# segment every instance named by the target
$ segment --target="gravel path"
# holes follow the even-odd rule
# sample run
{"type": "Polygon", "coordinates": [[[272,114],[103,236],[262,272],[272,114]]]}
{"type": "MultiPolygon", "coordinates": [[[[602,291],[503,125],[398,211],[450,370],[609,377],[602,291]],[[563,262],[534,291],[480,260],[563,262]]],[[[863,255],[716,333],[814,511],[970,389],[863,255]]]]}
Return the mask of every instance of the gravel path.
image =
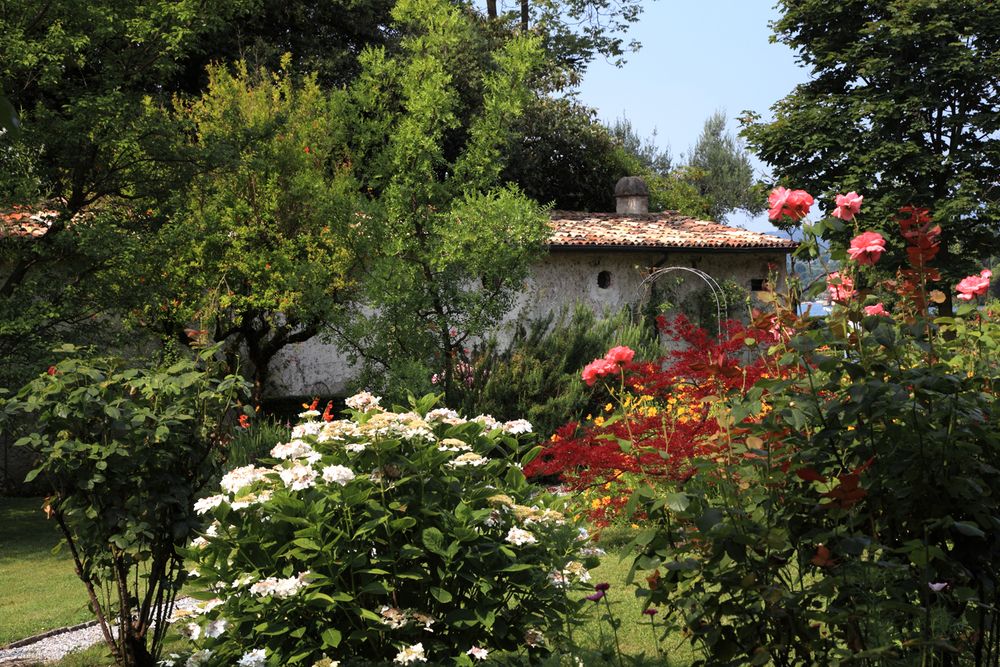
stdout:
{"type": "MultiPolygon", "coordinates": [[[[81,625],[56,630],[13,643],[17,645],[0,650],[0,667],[13,667],[17,665],[32,665],[39,662],[47,662],[60,660],[71,652],[81,650],[103,641],[103,634],[95,620],[81,625]]],[[[189,608],[195,604],[195,600],[190,597],[177,600],[175,607],[180,609],[189,608]]]]}

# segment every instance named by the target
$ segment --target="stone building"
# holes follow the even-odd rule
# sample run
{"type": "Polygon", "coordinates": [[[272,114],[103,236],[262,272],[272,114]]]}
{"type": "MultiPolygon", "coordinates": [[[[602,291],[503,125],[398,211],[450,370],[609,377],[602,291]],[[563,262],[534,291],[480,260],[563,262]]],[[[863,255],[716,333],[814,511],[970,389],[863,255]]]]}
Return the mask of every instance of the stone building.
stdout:
{"type": "MultiPolygon", "coordinates": [[[[616,213],[551,212],[552,235],[548,244],[549,253],[534,269],[511,313],[498,326],[498,334],[519,318],[534,319],[581,302],[599,313],[633,305],[647,297],[652,273],[663,274],[658,283],[670,280],[676,298],[686,295],[713,300],[710,283],[734,283],[750,292],[762,290],[770,276],[784,279],[787,254],[797,247],[792,241],[715,222],[697,220],[674,212],[648,213],[648,188],[640,178],[622,178],[615,188],[616,213]]],[[[353,372],[345,357],[335,347],[315,340],[286,348],[273,360],[269,395],[274,398],[285,396],[337,395],[344,390],[344,382],[353,372]]]]}

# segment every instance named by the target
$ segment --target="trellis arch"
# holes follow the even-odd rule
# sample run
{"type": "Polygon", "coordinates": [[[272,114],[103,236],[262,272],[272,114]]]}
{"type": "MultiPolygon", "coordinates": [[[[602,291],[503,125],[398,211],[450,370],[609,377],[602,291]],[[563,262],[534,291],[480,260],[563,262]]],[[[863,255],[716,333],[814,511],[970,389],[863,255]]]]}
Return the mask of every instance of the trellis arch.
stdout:
{"type": "MultiPolygon", "coordinates": [[[[679,266],[656,268],[637,286],[635,304],[640,304],[645,296],[645,292],[650,289],[653,283],[664,275],[677,271],[683,271],[693,274],[699,278],[709,287],[716,302],[717,314],[717,328],[719,337],[722,337],[723,312],[728,311],[728,305],[724,291],[719,283],[709,274],[699,269],[679,266]]],[[[638,308],[633,310],[633,318],[635,318],[638,308]]]]}

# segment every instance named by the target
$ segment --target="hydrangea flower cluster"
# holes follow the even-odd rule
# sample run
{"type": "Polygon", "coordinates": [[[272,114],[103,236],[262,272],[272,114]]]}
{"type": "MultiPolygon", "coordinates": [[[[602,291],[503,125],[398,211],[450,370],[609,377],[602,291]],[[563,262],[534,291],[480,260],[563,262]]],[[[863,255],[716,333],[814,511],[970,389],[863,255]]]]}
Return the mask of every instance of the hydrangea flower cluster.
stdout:
{"type": "MultiPolygon", "coordinates": [[[[484,659],[493,652],[523,648],[526,637],[542,636],[549,628],[539,626],[539,618],[551,618],[554,627],[571,606],[565,589],[584,584],[596,559],[576,555],[587,540],[554,504],[560,502],[528,485],[517,461],[518,437],[532,432],[531,424],[523,419],[501,422],[486,414],[467,419],[449,408],[433,408],[434,396],[416,402],[408,409],[384,408],[379,397],[363,392],[348,399],[349,413],[343,420],[309,407],[287,441],[273,446],[269,458],[225,473],[215,494],[197,501],[194,511],[210,520],[209,528],[193,542],[189,555],[196,563],[195,584],[217,598],[181,616],[190,635],[205,666],[283,664],[293,657],[305,665],[334,665],[346,656],[359,655],[397,664],[484,659]],[[471,627],[461,616],[470,608],[497,621],[471,627]],[[467,578],[479,570],[482,579],[471,585],[467,578]]],[[[631,349],[617,349],[612,363],[626,363],[631,357],[631,349]]]]}

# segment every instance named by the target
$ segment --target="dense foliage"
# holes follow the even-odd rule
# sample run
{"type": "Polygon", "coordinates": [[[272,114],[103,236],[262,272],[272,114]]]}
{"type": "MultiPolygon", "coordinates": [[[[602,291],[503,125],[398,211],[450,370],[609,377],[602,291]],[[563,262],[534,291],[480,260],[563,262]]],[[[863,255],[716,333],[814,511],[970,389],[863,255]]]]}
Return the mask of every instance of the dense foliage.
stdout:
{"type": "MultiPolygon", "coordinates": [[[[748,117],[744,135],[757,155],[771,166],[777,178],[826,196],[863,188],[873,226],[887,235],[892,266],[903,264],[902,247],[893,233],[891,217],[899,207],[910,204],[934,209],[944,240],[937,266],[951,279],[957,279],[992,252],[999,234],[997,200],[992,193],[996,181],[1000,100],[995,93],[1000,67],[996,55],[1000,40],[1000,6],[973,0],[854,0],[832,3],[821,0],[784,0],[778,4],[783,14],[773,25],[776,39],[796,51],[813,76],[774,106],[774,121],[761,123],[757,116],[748,117]]],[[[842,248],[851,237],[851,228],[837,228],[829,234],[842,248]]]]}
{"type": "Polygon", "coordinates": [[[461,404],[466,411],[476,410],[506,420],[523,416],[533,424],[537,433],[543,437],[551,434],[568,419],[579,420],[605,403],[601,393],[580,383],[578,371],[581,365],[614,344],[625,344],[638,351],[643,358],[653,358],[659,355],[660,341],[654,330],[642,323],[635,323],[628,308],[602,317],[585,306],[578,306],[571,311],[563,311],[519,325],[508,343],[492,340],[473,348],[463,367],[468,373],[460,387],[461,404]]]}
{"type": "Polygon", "coordinates": [[[40,476],[50,488],[45,512],[58,523],[116,664],[131,667],[153,667],[167,629],[166,618],[187,572],[181,552],[199,523],[191,507],[202,486],[216,475],[224,439],[223,419],[245,391],[243,380],[233,376],[215,380],[203,363],[182,360],[168,367],[131,368],[121,359],[77,357],[78,349],[62,349],[64,358],[22,389],[4,408],[9,417],[33,420],[31,430],[15,444],[32,449],[39,461],[28,480],[40,476]]]}
{"type": "Polygon", "coordinates": [[[220,493],[197,501],[196,510],[214,519],[203,536],[195,540],[190,555],[197,561],[196,596],[203,601],[194,611],[175,614],[175,621],[197,640],[198,650],[189,659],[204,665],[374,664],[427,662],[470,665],[490,652],[511,652],[508,665],[519,661],[513,653],[542,656],[556,645],[568,613],[578,605],[566,593],[588,579],[580,532],[558,509],[558,501],[529,487],[516,460],[530,461],[517,444],[518,435],[532,430],[524,419],[500,423],[485,415],[467,420],[450,409],[433,407],[436,399],[431,395],[407,409],[384,410],[378,398],[364,392],[348,399],[348,418],[337,420],[329,412],[305,411],[289,442],[275,446],[267,467],[245,466],[223,476],[220,493]]]}

